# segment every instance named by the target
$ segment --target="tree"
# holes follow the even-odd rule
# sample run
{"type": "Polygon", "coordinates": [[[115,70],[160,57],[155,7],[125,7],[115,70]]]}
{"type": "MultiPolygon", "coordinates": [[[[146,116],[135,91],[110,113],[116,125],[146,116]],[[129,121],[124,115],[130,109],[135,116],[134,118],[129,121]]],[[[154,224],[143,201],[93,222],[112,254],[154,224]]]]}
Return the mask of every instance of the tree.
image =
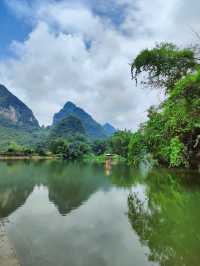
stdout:
{"type": "Polygon", "coordinates": [[[148,121],[142,125],[138,131],[139,135],[135,135],[130,146],[129,153],[129,160],[134,162],[137,158],[138,154],[144,156],[144,146],[147,154],[151,154],[159,163],[174,167],[198,167],[200,159],[200,66],[193,50],[189,49],[178,49],[175,45],[169,44],[161,44],[150,50],[145,50],[140,53],[133,62],[132,69],[133,76],[136,80],[142,71],[147,73],[147,84],[164,88],[167,95],[166,99],[158,107],[151,107],[148,112],[148,121]],[[141,134],[143,141],[139,140],[141,134]]]}
{"type": "Polygon", "coordinates": [[[69,144],[65,139],[59,138],[58,139],[52,140],[50,143],[49,147],[50,151],[54,154],[64,154],[66,151],[68,147],[68,143],[69,144]]]}
{"type": "Polygon", "coordinates": [[[68,144],[66,149],[64,153],[63,154],[64,159],[71,160],[79,160],[83,158],[83,156],[89,154],[91,151],[90,146],[86,143],[78,141],[71,143],[68,144]]]}
{"type": "Polygon", "coordinates": [[[108,141],[104,140],[96,140],[92,145],[92,150],[94,153],[94,154],[98,156],[103,154],[107,151],[108,147],[108,141]]]}
{"type": "Polygon", "coordinates": [[[135,166],[138,166],[139,162],[142,161],[145,156],[147,152],[147,148],[145,144],[144,137],[141,133],[141,132],[137,131],[139,132],[134,133],[131,137],[130,142],[128,146],[128,159],[129,163],[130,163],[135,166]]]}
{"type": "Polygon", "coordinates": [[[128,148],[132,134],[130,131],[126,131],[127,130],[123,131],[117,131],[112,137],[110,141],[110,144],[112,153],[119,155],[125,158],[129,157],[128,156],[128,148]]]}
{"type": "Polygon", "coordinates": [[[46,156],[47,154],[47,152],[44,146],[42,145],[37,145],[35,149],[35,153],[40,156],[46,156]]]}
{"type": "Polygon", "coordinates": [[[137,83],[138,78],[142,72],[147,72],[147,82],[141,82],[159,88],[164,87],[167,93],[176,83],[178,81],[183,77],[190,73],[192,73],[199,67],[198,60],[195,56],[195,52],[191,49],[186,48],[184,49],[179,49],[176,45],[169,43],[161,43],[151,50],[147,49],[143,50],[135,59],[132,64],[131,69],[132,77],[137,83]]]}
{"type": "Polygon", "coordinates": [[[20,145],[14,142],[12,142],[9,144],[8,151],[10,153],[19,153],[23,151],[23,146],[20,145]]]}

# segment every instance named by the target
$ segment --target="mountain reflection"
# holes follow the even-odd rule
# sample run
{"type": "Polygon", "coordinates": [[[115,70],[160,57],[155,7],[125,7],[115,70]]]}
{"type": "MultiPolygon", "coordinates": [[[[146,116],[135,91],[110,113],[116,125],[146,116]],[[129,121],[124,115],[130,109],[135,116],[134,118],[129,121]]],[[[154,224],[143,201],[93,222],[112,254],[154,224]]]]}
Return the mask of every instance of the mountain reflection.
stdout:
{"type": "Polygon", "coordinates": [[[105,177],[104,176],[103,171],[97,171],[94,166],[83,167],[79,164],[76,165],[72,164],[67,167],[62,167],[57,171],[56,171],[48,177],[48,182],[47,184],[49,192],[49,200],[53,202],[57,207],[60,214],[65,215],[74,209],[78,208],[83,202],[87,201],[89,197],[99,189],[99,187],[107,186],[105,177]]]}
{"type": "Polygon", "coordinates": [[[0,165],[1,172],[0,173],[0,218],[5,218],[12,214],[16,209],[25,204],[26,200],[33,191],[35,186],[44,186],[48,188],[49,201],[53,202],[61,215],[65,215],[74,209],[79,207],[83,202],[87,201],[90,196],[101,187],[106,188],[108,187],[108,183],[105,178],[103,169],[100,170],[98,166],[81,166],[81,164],[67,164],[64,162],[55,162],[50,162],[1,162],[0,165]]]}
{"type": "Polygon", "coordinates": [[[134,231],[138,236],[141,244],[149,248],[148,257],[149,262],[156,263],[161,266],[198,266],[200,259],[199,246],[200,248],[200,226],[199,228],[200,214],[199,210],[200,202],[200,193],[198,181],[199,179],[199,174],[187,172],[180,172],[161,170],[153,171],[149,172],[136,170],[123,165],[113,166],[107,178],[103,166],[98,166],[75,164],[68,164],[65,162],[52,161],[40,162],[24,162],[0,162],[0,219],[8,217],[20,207],[24,205],[29,196],[34,192],[34,188],[42,186],[48,189],[47,200],[52,202],[61,215],[66,215],[83,204],[98,190],[108,191],[113,185],[118,188],[122,188],[129,193],[128,200],[128,219],[134,231]]]}
{"type": "Polygon", "coordinates": [[[10,162],[6,164],[1,164],[0,183],[0,219],[8,217],[9,215],[13,213],[16,209],[24,204],[26,200],[33,190],[34,186],[34,184],[31,179],[27,178],[27,175],[23,173],[25,169],[24,169],[10,162]]]}
{"type": "Polygon", "coordinates": [[[129,220],[135,232],[138,234],[141,244],[149,247],[150,253],[148,256],[149,261],[159,263],[159,265],[168,266],[175,266],[191,265],[195,266],[199,265],[200,257],[199,249],[200,245],[200,229],[199,225],[200,215],[199,209],[200,201],[200,195],[198,187],[191,184],[186,186],[177,181],[179,179],[188,182],[190,176],[183,176],[180,172],[178,175],[167,172],[159,172],[151,172],[146,178],[145,185],[145,195],[142,196],[135,192],[130,193],[128,200],[128,214],[129,220]]]}

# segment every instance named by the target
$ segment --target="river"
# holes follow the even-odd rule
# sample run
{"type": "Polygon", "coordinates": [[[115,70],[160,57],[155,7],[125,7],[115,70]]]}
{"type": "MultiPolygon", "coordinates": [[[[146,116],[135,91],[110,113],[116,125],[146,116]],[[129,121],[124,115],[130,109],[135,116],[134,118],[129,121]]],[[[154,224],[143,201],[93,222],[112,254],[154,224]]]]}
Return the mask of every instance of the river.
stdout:
{"type": "Polygon", "coordinates": [[[27,161],[9,162],[0,162],[0,219],[6,219],[6,229],[8,237],[15,248],[18,257],[22,266],[135,266],[147,266],[151,265],[172,266],[200,266],[200,260],[200,175],[196,172],[182,170],[148,169],[144,166],[139,169],[135,169],[124,165],[117,165],[107,169],[102,165],[87,165],[79,163],[69,163],[58,161],[41,161],[35,162],[27,161]]]}

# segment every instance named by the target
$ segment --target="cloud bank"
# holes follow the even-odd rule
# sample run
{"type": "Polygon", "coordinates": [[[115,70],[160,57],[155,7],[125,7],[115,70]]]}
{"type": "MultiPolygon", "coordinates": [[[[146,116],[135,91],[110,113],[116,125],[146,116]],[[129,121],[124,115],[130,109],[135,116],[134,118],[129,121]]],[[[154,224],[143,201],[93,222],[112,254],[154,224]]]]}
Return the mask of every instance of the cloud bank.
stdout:
{"type": "Polygon", "coordinates": [[[181,45],[192,42],[195,37],[192,33],[191,28],[195,31],[199,30],[200,17],[198,13],[200,6],[199,1],[192,0],[189,5],[187,0],[172,0],[166,1],[156,0],[152,3],[148,0],[111,0],[103,1],[82,0],[76,2],[71,0],[65,1],[46,0],[38,1],[14,0],[6,0],[7,4],[14,14],[25,23],[31,24],[32,30],[24,42],[13,41],[10,46],[12,57],[0,62],[0,81],[6,85],[31,107],[41,124],[50,124],[52,120],[52,115],[60,109],[67,100],[72,101],[92,114],[96,120],[102,123],[109,121],[119,128],[136,129],[140,123],[146,119],[146,110],[150,105],[159,103],[161,97],[158,91],[136,87],[130,76],[130,68],[129,64],[141,49],[152,46],[158,41],[174,41],[181,45]]]}

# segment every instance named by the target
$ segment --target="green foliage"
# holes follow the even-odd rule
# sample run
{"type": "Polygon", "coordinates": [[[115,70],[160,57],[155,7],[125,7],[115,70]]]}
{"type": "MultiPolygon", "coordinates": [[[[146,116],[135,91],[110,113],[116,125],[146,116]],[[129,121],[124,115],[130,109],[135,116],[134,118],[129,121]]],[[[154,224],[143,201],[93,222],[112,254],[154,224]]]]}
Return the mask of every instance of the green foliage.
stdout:
{"type": "Polygon", "coordinates": [[[0,151],[6,151],[8,148],[11,142],[14,142],[20,145],[28,147],[32,149],[39,143],[44,142],[46,142],[47,137],[49,133],[49,131],[50,130],[41,128],[42,129],[27,130],[27,129],[15,126],[9,127],[0,125],[0,151]]]}
{"type": "Polygon", "coordinates": [[[170,144],[169,150],[170,152],[170,165],[174,167],[175,166],[179,167],[180,166],[184,165],[185,161],[184,156],[184,144],[180,141],[178,137],[175,137],[171,139],[170,144]]]}
{"type": "Polygon", "coordinates": [[[138,166],[139,162],[141,162],[144,158],[146,154],[146,146],[144,141],[144,137],[142,136],[141,132],[137,132],[132,135],[128,148],[128,161],[133,165],[138,166]]]}
{"type": "Polygon", "coordinates": [[[58,139],[52,140],[49,146],[49,150],[54,154],[61,155],[64,159],[69,160],[80,160],[85,156],[91,153],[91,147],[87,142],[79,140],[74,139],[70,141],[68,138],[68,140],[60,138],[58,139]]]}
{"type": "Polygon", "coordinates": [[[2,154],[2,155],[11,156],[29,156],[33,155],[34,151],[34,150],[28,147],[23,146],[18,144],[14,142],[11,142],[8,147],[7,150],[5,150],[2,154]]]}
{"type": "Polygon", "coordinates": [[[37,144],[34,151],[37,155],[42,156],[47,156],[48,151],[47,150],[46,144],[42,143],[38,143],[40,144],[37,144]]]}
{"type": "Polygon", "coordinates": [[[59,138],[60,139],[52,140],[49,146],[49,150],[54,154],[64,154],[66,152],[68,145],[68,143],[65,139],[59,138]]]}
{"type": "Polygon", "coordinates": [[[14,142],[11,142],[8,148],[8,152],[12,153],[21,152],[23,151],[23,146],[20,145],[14,142]]]}
{"type": "Polygon", "coordinates": [[[128,149],[129,145],[132,135],[133,134],[129,131],[125,131],[127,130],[123,131],[117,131],[112,137],[110,141],[111,152],[114,154],[120,155],[122,157],[127,158],[128,156],[128,149]]]}
{"type": "MultiPolygon", "coordinates": [[[[106,163],[104,162],[106,162],[108,158],[107,158],[106,154],[104,154],[96,156],[92,153],[89,153],[85,155],[84,154],[83,161],[86,163],[104,164],[106,163]]],[[[112,157],[112,164],[125,163],[126,161],[126,159],[125,158],[120,156],[121,155],[114,154],[112,157]]]]}
{"type": "Polygon", "coordinates": [[[69,136],[73,136],[79,134],[85,135],[85,130],[80,119],[77,118],[71,115],[63,119],[51,129],[50,137],[51,139],[62,138],[68,138],[69,136]]]}
{"type": "Polygon", "coordinates": [[[64,159],[69,160],[78,160],[83,159],[84,155],[90,154],[91,150],[90,151],[90,147],[87,143],[76,141],[77,142],[69,143],[67,146],[65,151],[63,155],[64,159]]]}
{"type": "Polygon", "coordinates": [[[92,149],[92,150],[96,156],[98,156],[104,154],[108,149],[108,141],[104,140],[96,140],[93,142],[92,149]]]}
{"type": "Polygon", "coordinates": [[[147,72],[148,74],[147,79],[147,83],[155,87],[155,86],[159,87],[164,87],[167,91],[174,86],[176,82],[189,73],[191,73],[196,70],[198,65],[196,60],[194,51],[190,49],[181,49],[177,48],[174,44],[168,43],[161,43],[151,50],[147,49],[143,50],[135,59],[132,65],[131,70],[133,78],[137,80],[138,76],[143,72],[147,72]]]}
{"type": "Polygon", "coordinates": [[[149,75],[148,79],[153,82],[162,81],[167,93],[168,91],[168,96],[160,106],[156,107],[151,107],[148,112],[148,121],[142,125],[137,133],[133,138],[129,147],[129,162],[134,163],[142,158],[145,153],[150,154],[161,164],[173,167],[198,167],[200,159],[200,74],[200,70],[195,70],[198,65],[194,58],[194,52],[189,49],[180,50],[174,46],[167,44],[163,44],[151,50],[144,51],[137,57],[133,67],[136,71],[135,78],[143,71],[147,71],[149,75]]]}

